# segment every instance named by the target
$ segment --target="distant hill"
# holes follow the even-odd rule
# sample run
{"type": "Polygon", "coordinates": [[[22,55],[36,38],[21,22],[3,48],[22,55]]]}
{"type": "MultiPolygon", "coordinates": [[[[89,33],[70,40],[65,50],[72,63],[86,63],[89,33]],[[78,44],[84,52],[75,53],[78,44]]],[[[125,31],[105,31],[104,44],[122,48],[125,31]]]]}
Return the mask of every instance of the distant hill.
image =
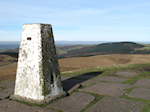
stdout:
{"type": "MultiPolygon", "coordinates": [[[[55,45],[58,46],[65,46],[80,45],[91,45],[95,44],[108,43],[108,41],[55,41],[55,45]]],[[[3,50],[8,49],[12,49],[19,48],[20,42],[21,41],[0,41],[0,49],[3,50]]]]}
{"type": "MultiPolygon", "coordinates": [[[[56,46],[57,54],[58,58],[77,57],[90,56],[98,55],[111,54],[150,54],[150,44],[140,44],[132,42],[115,42],[113,43],[106,43],[90,45],[74,45],[56,46]]],[[[6,49],[2,51],[1,50],[1,54],[10,55],[8,56],[17,57],[18,55],[18,49],[19,51],[18,47],[17,49],[6,50],[6,49]]]]}
{"type": "Polygon", "coordinates": [[[68,50],[63,54],[59,54],[58,52],[58,56],[59,58],[72,57],[87,56],[99,55],[110,54],[150,54],[150,49],[148,49],[149,46],[144,45],[135,43],[133,42],[117,42],[115,43],[106,43],[95,45],[80,46],[80,48],[76,49],[75,48],[76,47],[78,46],[76,46],[75,45],[73,50],[68,50]]]}
{"type": "Polygon", "coordinates": [[[19,48],[20,42],[18,41],[0,41],[0,50],[6,50],[19,48]]]}

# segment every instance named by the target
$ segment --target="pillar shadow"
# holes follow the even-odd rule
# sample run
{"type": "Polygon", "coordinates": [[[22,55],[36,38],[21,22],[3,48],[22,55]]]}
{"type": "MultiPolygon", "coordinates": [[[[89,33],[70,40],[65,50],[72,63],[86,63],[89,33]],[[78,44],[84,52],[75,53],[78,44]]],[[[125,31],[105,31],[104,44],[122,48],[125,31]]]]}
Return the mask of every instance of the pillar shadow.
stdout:
{"type": "Polygon", "coordinates": [[[69,79],[67,79],[63,81],[62,80],[62,84],[65,92],[66,91],[67,92],[69,90],[77,84],[79,84],[90,79],[99,75],[103,73],[104,72],[101,71],[97,72],[91,72],[87,73],[77,76],[73,77],[69,79]]]}

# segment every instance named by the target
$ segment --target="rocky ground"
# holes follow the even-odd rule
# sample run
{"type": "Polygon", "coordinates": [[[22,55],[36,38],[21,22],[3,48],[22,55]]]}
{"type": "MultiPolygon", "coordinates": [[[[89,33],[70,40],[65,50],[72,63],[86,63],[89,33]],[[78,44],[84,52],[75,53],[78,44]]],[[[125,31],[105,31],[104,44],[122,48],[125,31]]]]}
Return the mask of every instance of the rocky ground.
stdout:
{"type": "Polygon", "coordinates": [[[140,78],[134,83],[127,83],[134,79],[138,77],[139,71],[118,71],[113,74],[114,75],[106,76],[101,76],[101,72],[96,72],[85,74],[84,74],[77,76],[70,75],[70,77],[66,76],[62,76],[62,81],[64,88],[65,91],[70,95],[60,99],[44,105],[38,106],[40,105],[32,105],[25,102],[20,102],[12,100],[9,99],[10,95],[12,95],[14,90],[15,81],[13,80],[2,82],[0,82],[0,112],[139,112],[143,111],[148,112],[149,110],[148,106],[150,106],[150,93],[150,79],[148,78],[140,78]]]}

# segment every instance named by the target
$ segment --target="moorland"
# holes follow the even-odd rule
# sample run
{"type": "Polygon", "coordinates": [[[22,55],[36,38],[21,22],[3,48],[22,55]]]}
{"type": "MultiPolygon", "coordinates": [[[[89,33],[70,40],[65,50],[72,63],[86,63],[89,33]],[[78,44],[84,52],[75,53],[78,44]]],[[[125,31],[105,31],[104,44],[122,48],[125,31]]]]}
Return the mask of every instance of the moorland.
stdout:
{"type": "MultiPolygon", "coordinates": [[[[76,45],[58,46],[56,47],[59,64],[61,73],[63,72],[70,71],[78,69],[92,68],[108,66],[119,65],[125,65],[141,63],[150,63],[150,45],[148,44],[140,44],[132,42],[116,42],[114,43],[106,43],[90,45],[76,45]]],[[[3,50],[3,52],[0,53],[0,81],[15,78],[16,71],[17,65],[18,52],[19,48],[16,49],[1,49],[1,51],[3,50]]]]}

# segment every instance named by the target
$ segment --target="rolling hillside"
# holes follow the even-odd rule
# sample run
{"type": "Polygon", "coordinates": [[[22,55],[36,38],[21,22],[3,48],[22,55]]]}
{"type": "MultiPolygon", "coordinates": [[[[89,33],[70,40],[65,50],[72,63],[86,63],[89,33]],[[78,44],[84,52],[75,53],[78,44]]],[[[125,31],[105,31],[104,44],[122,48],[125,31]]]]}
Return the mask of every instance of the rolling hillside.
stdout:
{"type": "MultiPolygon", "coordinates": [[[[150,54],[150,45],[148,44],[140,44],[132,42],[117,42],[115,43],[106,43],[94,45],[77,45],[61,46],[56,46],[57,54],[58,58],[62,58],[75,57],[80,57],[93,56],[97,55],[114,54],[150,54]]],[[[10,50],[5,51],[0,53],[3,54],[11,56],[16,57],[18,56],[18,49],[14,49],[13,51],[12,49],[10,50]]]]}
{"type": "Polygon", "coordinates": [[[100,55],[109,54],[150,54],[150,49],[147,49],[150,47],[148,46],[131,42],[118,42],[116,43],[107,43],[95,45],[85,46],[83,46],[78,49],[69,50],[67,51],[63,54],[60,54],[58,51],[58,57],[60,58],[69,57],[73,57],[88,56],[100,55]]]}
{"type": "MultiPolygon", "coordinates": [[[[149,53],[148,55],[130,54],[132,55],[124,54],[112,54],[110,55],[102,55],[86,57],[74,57],[70,58],[58,59],[59,64],[60,72],[72,71],[73,70],[89,68],[96,68],[110,66],[124,66],[130,64],[148,63],[150,63],[150,57],[149,53]]],[[[17,63],[14,61],[13,63],[14,58],[8,56],[4,56],[4,55],[0,57],[0,59],[5,58],[5,60],[1,61],[0,64],[0,81],[15,78],[16,71],[17,67],[17,63]]],[[[146,69],[150,70],[149,68],[146,69]]]]}

